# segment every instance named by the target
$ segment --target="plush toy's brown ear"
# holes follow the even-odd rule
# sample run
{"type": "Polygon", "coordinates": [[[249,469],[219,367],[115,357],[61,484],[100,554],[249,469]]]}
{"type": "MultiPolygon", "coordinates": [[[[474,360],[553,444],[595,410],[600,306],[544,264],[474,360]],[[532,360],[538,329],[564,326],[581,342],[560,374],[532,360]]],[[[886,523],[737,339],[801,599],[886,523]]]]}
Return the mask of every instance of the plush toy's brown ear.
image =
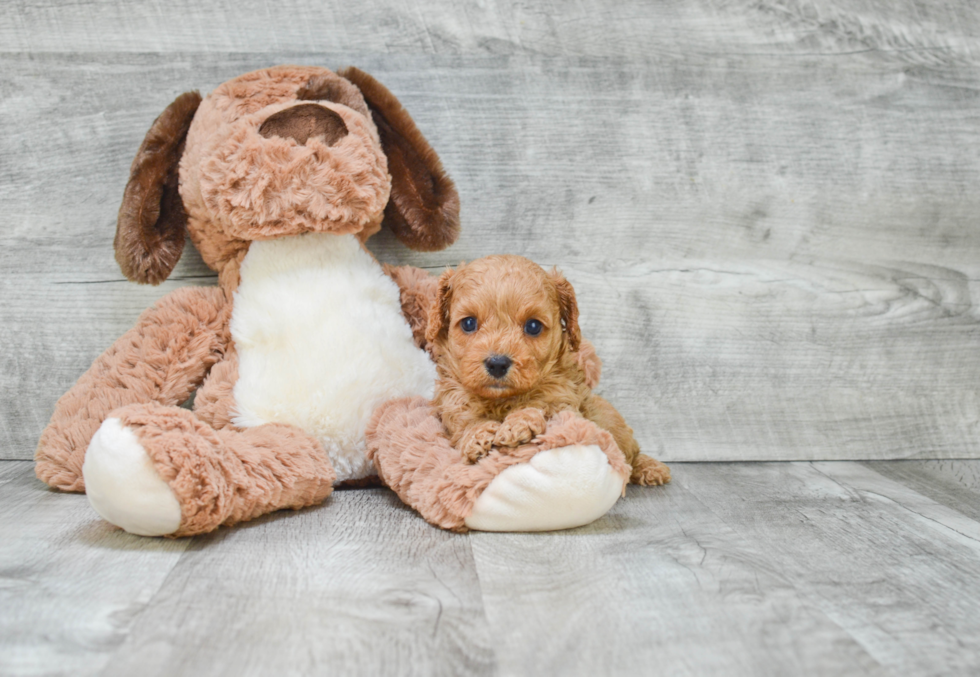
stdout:
{"type": "Polygon", "coordinates": [[[581,343],[581,334],[578,320],[579,314],[576,297],[573,287],[561,274],[558,270],[554,269],[549,273],[556,288],[563,330],[571,351],[578,351],[581,343]]]}
{"type": "Polygon", "coordinates": [[[372,118],[378,130],[392,180],[391,197],[385,211],[384,222],[405,246],[420,251],[438,251],[452,244],[459,235],[459,198],[455,186],[443,169],[439,158],[395,96],[373,77],[354,67],[347,67],[337,72],[358,87],[372,113],[372,118]]]}
{"type": "Polygon", "coordinates": [[[426,329],[426,341],[430,344],[434,344],[445,339],[448,335],[451,315],[452,293],[452,284],[456,271],[447,268],[438,279],[436,296],[429,310],[426,329]]]}
{"type": "Polygon", "coordinates": [[[178,168],[189,126],[202,99],[198,91],[180,94],[153,123],[138,151],[132,165],[119,213],[114,243],[116,258],[124,275],[129,279],[141,283],[158,284],[167,278],[180,256],[183,248],[187,218],[178,190],[178,168]]]}

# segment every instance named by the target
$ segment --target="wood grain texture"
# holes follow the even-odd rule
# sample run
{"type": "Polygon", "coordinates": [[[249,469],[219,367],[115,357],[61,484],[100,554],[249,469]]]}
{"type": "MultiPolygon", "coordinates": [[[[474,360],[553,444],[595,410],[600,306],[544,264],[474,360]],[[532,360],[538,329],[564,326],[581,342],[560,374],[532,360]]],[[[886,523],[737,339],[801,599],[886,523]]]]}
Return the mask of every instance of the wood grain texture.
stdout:
{"type": "Polygon", "coordinates": [[[893,674],[971,674],[980,668],[980,616],[976,602],[980,592],[980,526],[976,521],[855,463],[708,464],[685,466],[674,477],[730,526],[765,552],[772,567],[785,577],[805,600],[849,633],[875,660],[893,674]]]}
{"type": "Polygon", "coordinates": [[[325,505],[298,513],[284,512],[195,540],[158,593],[151,608],[142,613],[102,674],[106,675],[319,674],[368,675],[480,675],[493,673],[494,656],[487,637],[485,614],[467,537],[432,528],[385,489],[336,491],[325,505]]]}
{"type": "Polygon", "coordinates": [[[46,4],[14,2],[0,18],[0,200],[4,207],[0,265],[0,458],[28,459],[57,398],[151,301],[178,285],[214,282],[194,251],[186,252],[171,281],[154,290],[124,283],[111,254],[113,223],[132,156],[153,118],[182,90],[210,88],[241,72],[281,62],[361,66],[387,84],[412,113],[461,189],[464,235],[447,253],[413,255],[383,232],[370,245],[383,260],[433,269],[490,253],[517,253],[565,269],[579,293],[585,329],[606,361],[603,392],[623,410],[644,447],[668,460],[978,458],[978,293],[980,160],[974,151],[980,141],[980,10],[965,1],[937,5],[916,0],[715,0],[653,3],[384,3],[248,2],[46,4]]]}
{"type": "Polygon", "coordinates": [[[0,674],[547,674],[970,674],[980,671],[980,460],[883,460],[980,458],[980,228],[980,155],[980,5],[966,0],[707,0],[538,2],[230,0],[125,3],[9,0],[0,20],[0,460],[0,483],[0,674]],[[491,253],[517,253],[563,269],[578,291],[583,327],[605,360],[602,392],[624,412],[647,451],[674,462],[674,483],[663,489],[631,489],[608,516],[587,528],[556,534],[447,534],[429,527],[383,490],[338,492],[320,509],[276,515],[198,540],[143,540],[108,528],[80,496],[50,493],[27,462],[57,397],[157,298],[179,285],[215,283],[192,249],[159,289],[125,283],[110,251],[115,218],[132,157],[152,119],[181,91],[210,88],[247,70],[289,62],[336,67],[352,63],[375,75],[399,96],[441,156],[462,194],[463,234],[453,249],[437,254],[410,254],[385,232],[370,243],[380,259],[432,269],[491,253]],[[868,463],[680,464],[684,459],[868,459],[868,463]]]}
{"type": "Polygon", "coordinates": [[[647,673],[728,677],[735,675],[904,675],[974,674],[979,667],[980,519],[951,507],[944,495],[966,490],[980,475],[980,461],[878,462],[875,467],[919,468],[915,487],[855,462],[674,464],[674,482],[662,488],[634,488],[599,522],[573,531],[536,534],[451,534],[431,528],[382,489],[337,491],[323,507],[274,515],[204,537],[174,541],[138,538],[108,528],[87,506],[83,496],[51,493],[33,477],[31,463],[0,460],[0,675],[423,674],[582,675],[647,673]]]}
{"type": "MultiPolygon", "coordinates": [[[[827,614],[802,597],[751,536],[744,535],[738,525],[727,525],[683,486],[675,482],[662,488],[629,487],[626,495],[604,518],[589,526],[571,531],[546,534],[471,534],[493,644],[497,647],[502,675],[638,675],[642,674],[701,675],[885,674],[867,652],[827,614]]],[[[688,465],[680,465],[674,473],[683,477],[688,465]]]]}
{"type": "Polygon", "coordinates": [[[584,335],[593,337],[607,365],[599,390],[621,409],[647,450],[668,460],[934,458],[976,455],[980,436],[980,408],[971,356],[980,338],[968,277],[918,265],[816,264],[770,261],[745,264],[730,262],[687,262],[679,268],[652,263],[611,267],[607,272],[565,267],[576,288],[590,291],[579,295],[584,335]]]}
{"type": "Polygon", "coordinates": [[[866,467],[937,502],[961,513],[974,520],[980,520],[980,465],[972,461],[954,460],[941,460],[939,461],[885,461],[864,463],[866,467]]]}
{"type": "Polygon", "coordinates": [[[203,51],[275,52],[289,49],[311,51],[366,51],[383,54],[491,54],[536,53],[631,57],[673,53],[684,48],[712,52],[740,47],[754,31],[760,34],[752,47],[774,51],[788,43],[830,54],[862,49],[903,53],[914,52],[935,62],[955,56],[973,56],[978,35],[971,30],[980,20],[977,8],[968,2],[935,4],[920,0],[896,0],[885,4],[871,0],[704,0],[700,2],[669,0],[652,4],[637,0],[608,3],[595,0],[524,2],[513,0],[475,3],[447,0],[401,2],[367,1],[361,3],[247,0],[200,3],[183,0],[142,2],[134,6],[110,2],[88,5],[64,2],[38,3],[27,0],[10,0],[0,23],[0,50],[15,52],[148,52],[203,51]]]}
{"type": "Polygon", "coordinates": [[[133,537],[101,520],[82,495],[61,494],[47,489],[34,475],[33,463],[0,461],[0,675],[90,675],[98,672],[124,641],[133,622],[150,603],[188,546],[188,542],[133,537]]]}

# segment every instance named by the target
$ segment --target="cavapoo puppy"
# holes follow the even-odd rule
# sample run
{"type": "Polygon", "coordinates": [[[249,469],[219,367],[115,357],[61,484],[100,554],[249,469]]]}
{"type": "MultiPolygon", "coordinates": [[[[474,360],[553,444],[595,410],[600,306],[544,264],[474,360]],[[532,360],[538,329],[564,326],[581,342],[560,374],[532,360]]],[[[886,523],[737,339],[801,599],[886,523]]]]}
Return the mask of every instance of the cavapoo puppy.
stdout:
{"type": "Polygon", "coordinates": [[[631,483],[651,485],[670,481],[668,466],[640,452],[631,429],[616,409],[591,391],[578,352],[582,341],[578,323],[578,309],[573,288],[556,270],[549,273],[526,258],[515,256],[489,256],[447,271],[439,278],[437,297],[429,313],[426,335],[436,361],[439,376],[434,403],[453,444],[471,464],[490,452],[491,448],[518,447],[545,431],[547,420],[560,411],[574,411],[611,433],[632,468],[631,483]]]}

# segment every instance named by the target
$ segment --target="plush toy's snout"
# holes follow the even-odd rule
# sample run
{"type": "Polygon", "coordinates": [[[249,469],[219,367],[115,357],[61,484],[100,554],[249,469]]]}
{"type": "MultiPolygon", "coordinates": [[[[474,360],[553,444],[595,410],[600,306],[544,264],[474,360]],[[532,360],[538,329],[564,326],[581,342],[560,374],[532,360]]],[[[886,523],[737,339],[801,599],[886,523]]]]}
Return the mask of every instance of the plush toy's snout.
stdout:
{"type": "Polygon", "coordinates": [[[259,134],[266,138],[274,136],[294,139],[299,145],[305,145],[309,137],[322,137],[326,146],[332,146],[347,135],[349,131],[341,116],[335,112],[320,105],[311,103],[294,106],[278,112],[269,117],[259,128],[259,134]]]}
{"type": "Polygon", "coordinates": [[[440,160],[395,96],[368,74],[351,67],[336,73],[319,67],[281,66],[242,75],[217,87],[204,101],[197,93],[182,94],[155,120],[134,162],[117,224],[116,255],[125,276],[138,282],[158,284],[168,277],[181,254],[186,229],[204,260],[234,289],[238,266],[251,242],[305,233],[356,234],[362,242],[380,229],[383,221],[404,245],[423,252],[443,249],[455,241],[459,231],[459,199],[455,187],[442,168],[440,160]]]}

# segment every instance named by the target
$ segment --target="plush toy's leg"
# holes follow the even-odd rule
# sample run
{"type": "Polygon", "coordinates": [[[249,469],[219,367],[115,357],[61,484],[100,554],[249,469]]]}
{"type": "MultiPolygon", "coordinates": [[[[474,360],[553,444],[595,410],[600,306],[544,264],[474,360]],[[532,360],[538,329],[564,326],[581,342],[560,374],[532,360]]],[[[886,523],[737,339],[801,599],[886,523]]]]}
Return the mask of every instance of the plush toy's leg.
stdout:
{"type": "Polygon", "coordinates": [[[459,531],[470,529],[494,531],[537,531],[569,528],[587,524],[604,515],[619,498],[630,475],[630,467],[609,433],[571,412],[562,412],[549,421],[547,430],[529,444],[493,453],[474,464],[466,463],[445,437],[444,430],[429,402],[420,397],[391,401],[377,410],[367,431],[368,455],[375,462],[382,480],[428,521],[443,528],[459,531]]]}
{"type": "Polygon", "coordinates": [[[296,509],[320,503],[331,493],[336,474],[319,442],[293,426],[270,424],[239,431],[231,429],[215,431],[184,409],[153,404],[125,406],[112,412],[94,435],[86,453],[83,469],[87,495],[95,510],[108,521],[134,534],[156,536],[182,536],[198,534],[285,508],[296,509]]]}
{"type": "Polygon", "coordinates": [[[187,399],[215,363],[221,360],[230,340],[227,327],[230,308],[219,288],[185,287],[170,293],[141,315],[135,327],[126,333],[101,355],[69,391],[58,400],[49,424],[42,433],[35,455],[37,476],[47,484],[64,491],[85,491],[82,469],[85,452],[92,437],[112,410],[134,403],[156,402],[175,406],[187,399]]]}

